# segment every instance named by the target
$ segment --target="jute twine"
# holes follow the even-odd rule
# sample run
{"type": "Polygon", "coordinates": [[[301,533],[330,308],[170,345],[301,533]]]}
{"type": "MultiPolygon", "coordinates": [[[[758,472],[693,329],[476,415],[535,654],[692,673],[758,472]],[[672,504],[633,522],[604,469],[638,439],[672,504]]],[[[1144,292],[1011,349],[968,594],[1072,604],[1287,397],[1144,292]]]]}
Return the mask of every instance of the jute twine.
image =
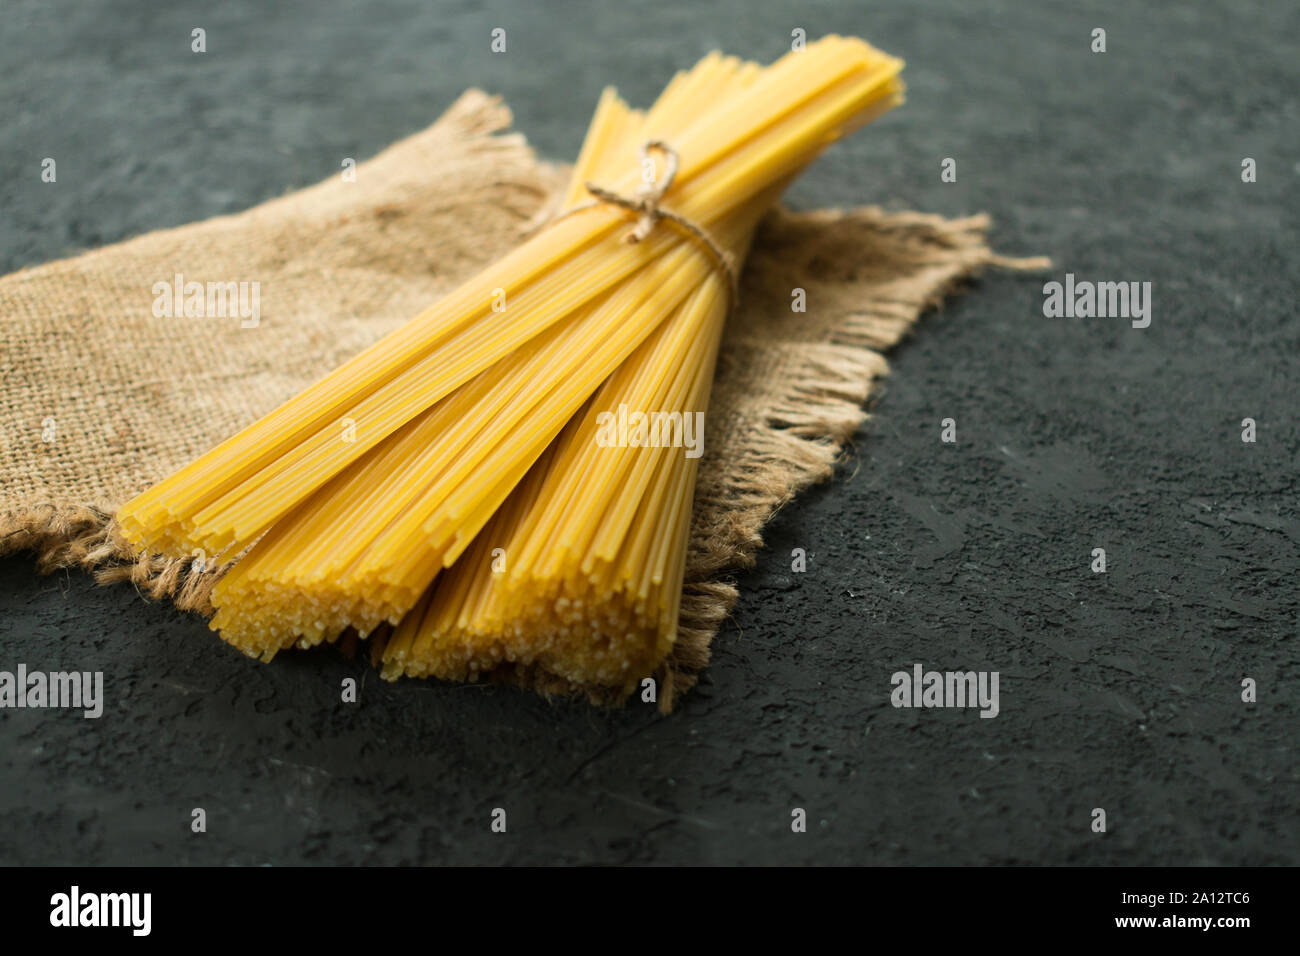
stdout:
{"type": "Polygon", "coordinates": [[[666,193],[672,186],[679,168],[679,156],[676,150],[660,139],[651,139],[640,145],[639,156],[644,170],[652,150],[663,154],[665,167],[663,174],[643,183],[636,196],[624,196],[588,181],[583,186],[597,201],[577,206],[555,220],[606,204],[615,205],[638,215],[637,223],[624,237],[625,243],[636,244],[647,238],[658,223],[666,221],[703,247],[713,258],[717,267],[727,279],[729,292],[729,312],[734,310],[739,300],[739,277],[733,257],[700,225],[661,205],[666,193]]]}

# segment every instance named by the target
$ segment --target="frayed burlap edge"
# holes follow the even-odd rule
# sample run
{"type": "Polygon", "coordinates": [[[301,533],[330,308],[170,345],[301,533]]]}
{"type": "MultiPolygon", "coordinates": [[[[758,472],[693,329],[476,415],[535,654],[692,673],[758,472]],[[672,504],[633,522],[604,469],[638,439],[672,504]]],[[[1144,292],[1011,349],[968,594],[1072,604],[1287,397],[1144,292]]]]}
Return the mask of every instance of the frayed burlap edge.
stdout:
{"type": "Polygon", "coordinates": [[[35,552],[38,571],[47,574],[63,568],[77,568],[91,573],[98,584],[107,585],[130,581],[144,597],[152,600],[171,599],[178,608],[210,616],[213,611],[209,598],[212,588],[227,568],[202,570],[191,560],[138,553],[119,535],[112,514],[97,508],[85,506],[59,508],[47,503],[27,511],[0,516],[0,556],[21,551],[35,552]]]}

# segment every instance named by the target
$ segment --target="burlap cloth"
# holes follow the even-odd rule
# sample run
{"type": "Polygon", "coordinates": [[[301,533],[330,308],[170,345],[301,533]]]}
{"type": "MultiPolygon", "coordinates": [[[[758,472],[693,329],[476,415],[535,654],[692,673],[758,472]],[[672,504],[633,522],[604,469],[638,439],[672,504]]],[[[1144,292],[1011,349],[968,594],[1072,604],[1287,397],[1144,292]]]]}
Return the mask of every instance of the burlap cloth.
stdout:
{"type": "MultiPolygon", "coordinates": [[[[359,165],[351,183],[340,176],[241,213],[152,234],[0,278],[3,354],[0,358],[0,553],[34,550],[42,569],[82,566],[104,583],[131,580],[142,593],[206,615],[214,572],[198,573],[191,562],[132,556],[111,530],[115,507],[251,422],[419,311],[515,244],[565,179],[565,169],[537,160],[500,100],[470,89],[432,126],[359,165]],[[188,282],[258,281],[261,322],[245,329],[237,318],[157,318],[153,285],[179,274],[188,282]]],[[[738,597],[728,574],[753,563],[764,522],[799,490],[830,475],[842,445],[865,418],[864,403],[887,366],[880,353],[898,341],[922,312],[958,282],[983,267],[1038,268],[1043,260],[1003,260],[986,246],[987,216],[958,219],[861,207],[847,212],[774,213],[763,226],[744,273],[740,311],[729,324],[714,387],[698,486],[679,637],[660,699],[665,709],[707,663],[711,639],[738,597]],[[792,312],[792,289],[805,289],[806,312],[792,312]]],[[[547,693],[582,691],[603,702],[603,693],[514,670],[501,676],[547,693]]]]}

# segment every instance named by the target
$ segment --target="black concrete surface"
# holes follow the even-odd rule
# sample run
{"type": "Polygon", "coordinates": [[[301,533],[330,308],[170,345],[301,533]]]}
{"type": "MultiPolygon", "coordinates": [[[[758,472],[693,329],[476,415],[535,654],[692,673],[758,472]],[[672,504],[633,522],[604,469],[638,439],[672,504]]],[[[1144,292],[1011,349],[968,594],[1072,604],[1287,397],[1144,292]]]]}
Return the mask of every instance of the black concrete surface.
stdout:
{"type": "Polygon", "coordinates": [[[1300,8],[1286,3],[772,2],[602,4],[323,0],[195,2],[7,0],[0,18],[0,261],[6,271],[159,228],[235,211],[337,172],[341,156],[367,156],[428,123],[470,84],[503,94],[543,155],[572,158],[600,88],[609,82],[646,104],[672,72],[714,47],[767,61],[787,48],[791,31],[858,33],[908,60],[909,104],[831,151],[790,193],[799,208],[870,202],[951,214],[991,211],[999,250],[1054,257],[1053,277],[1153,282],[1152,324],[1042,316],[1042,279],[992,274],[932,315],[894,356],[894,373],[839,475],[778,515],[702,686],[668,719],[641,703],[613,713],[494,687],[385,682],[329,650],[256,665],[222,644],[198,620],[71,572],[37,577],[25,555],[0,561],[0,668],[103,670],[109,702],[101,720],[41,711],[0,710],[0,863],[498,863],[1275,864],[1300,862],[1297,817],[1298,438],[1297,48],[1300,8]],[[1000,715],[890,707],[890,674],[917,664],[1000,672],[1000,715]],[[339,703],[340,680],[360,679],[360,704],[339,703]],[[44,156],[58,157],[58,186],[39,182],[44,156]],[[490,29],[507,29],[507,53],[488,53],[490,29]],[[790,573],[792,548],[810,552],[807,573],[790,573]],[[207,54],[190,53],[192,28],[207,29],[207,54]],[[958,160],[957,183],[939,181],[942,158],[958,160]],[[1090,52],[1092,28],[1107,29],[1107,53],[1090,52]],[[808,832],[790,832],[793,807],[807,809],[808,832]],[[507,833],[489,832],[494,807],[507,809],[507,833]],[[207,810],[207,833],[191,833],[192,808],[207,810]],[[957,443],[938,440],[945,417],[957,420],[957,443]],[[1257,183],[1241,182],[1242,158],[1257,160],[1257,183]],[[1106,574],[1089,570],[1095,547],[1107,549],[1106,574]],[[1258,702],[1242,703],[1244,677],[1258,681],[1258,702]],[[1257,443],[1240,440],[1245,417],[1258,422],[1257,443]],[[1107,833],[1089,828],[1096,807],[1107,811],[1107,833]]]}

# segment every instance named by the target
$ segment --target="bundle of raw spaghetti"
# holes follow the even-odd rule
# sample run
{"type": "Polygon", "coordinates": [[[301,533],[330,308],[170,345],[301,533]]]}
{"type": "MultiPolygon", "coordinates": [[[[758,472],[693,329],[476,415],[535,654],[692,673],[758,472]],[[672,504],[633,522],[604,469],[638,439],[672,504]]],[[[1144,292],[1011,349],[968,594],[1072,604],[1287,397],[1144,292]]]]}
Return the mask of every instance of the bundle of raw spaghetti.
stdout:
{"type": "Polygon", "coordinates": [[[714,54],[673,79],[650,111],[632,111],[610,90],[601,98],[559,216],[518,249],[303,393],[124,506],[116,518],[135,546],[172,555],[206,554],[238,559],[213,590],[214,628],[240,649],[268,660],[283,648],[335,640],[351,628],[364,637],[383,624],[397,625],[384,649],[385,674],[463,678],[506,661],[535,665],[569,680],[628,689],[665,659],[674,642],[703,418],[723,326],[735,296],[735,278],[758,222],[793,177],[832,141],[901,101],[900,62],[855,39],[828,37],[765,68],[714,54]]]}

